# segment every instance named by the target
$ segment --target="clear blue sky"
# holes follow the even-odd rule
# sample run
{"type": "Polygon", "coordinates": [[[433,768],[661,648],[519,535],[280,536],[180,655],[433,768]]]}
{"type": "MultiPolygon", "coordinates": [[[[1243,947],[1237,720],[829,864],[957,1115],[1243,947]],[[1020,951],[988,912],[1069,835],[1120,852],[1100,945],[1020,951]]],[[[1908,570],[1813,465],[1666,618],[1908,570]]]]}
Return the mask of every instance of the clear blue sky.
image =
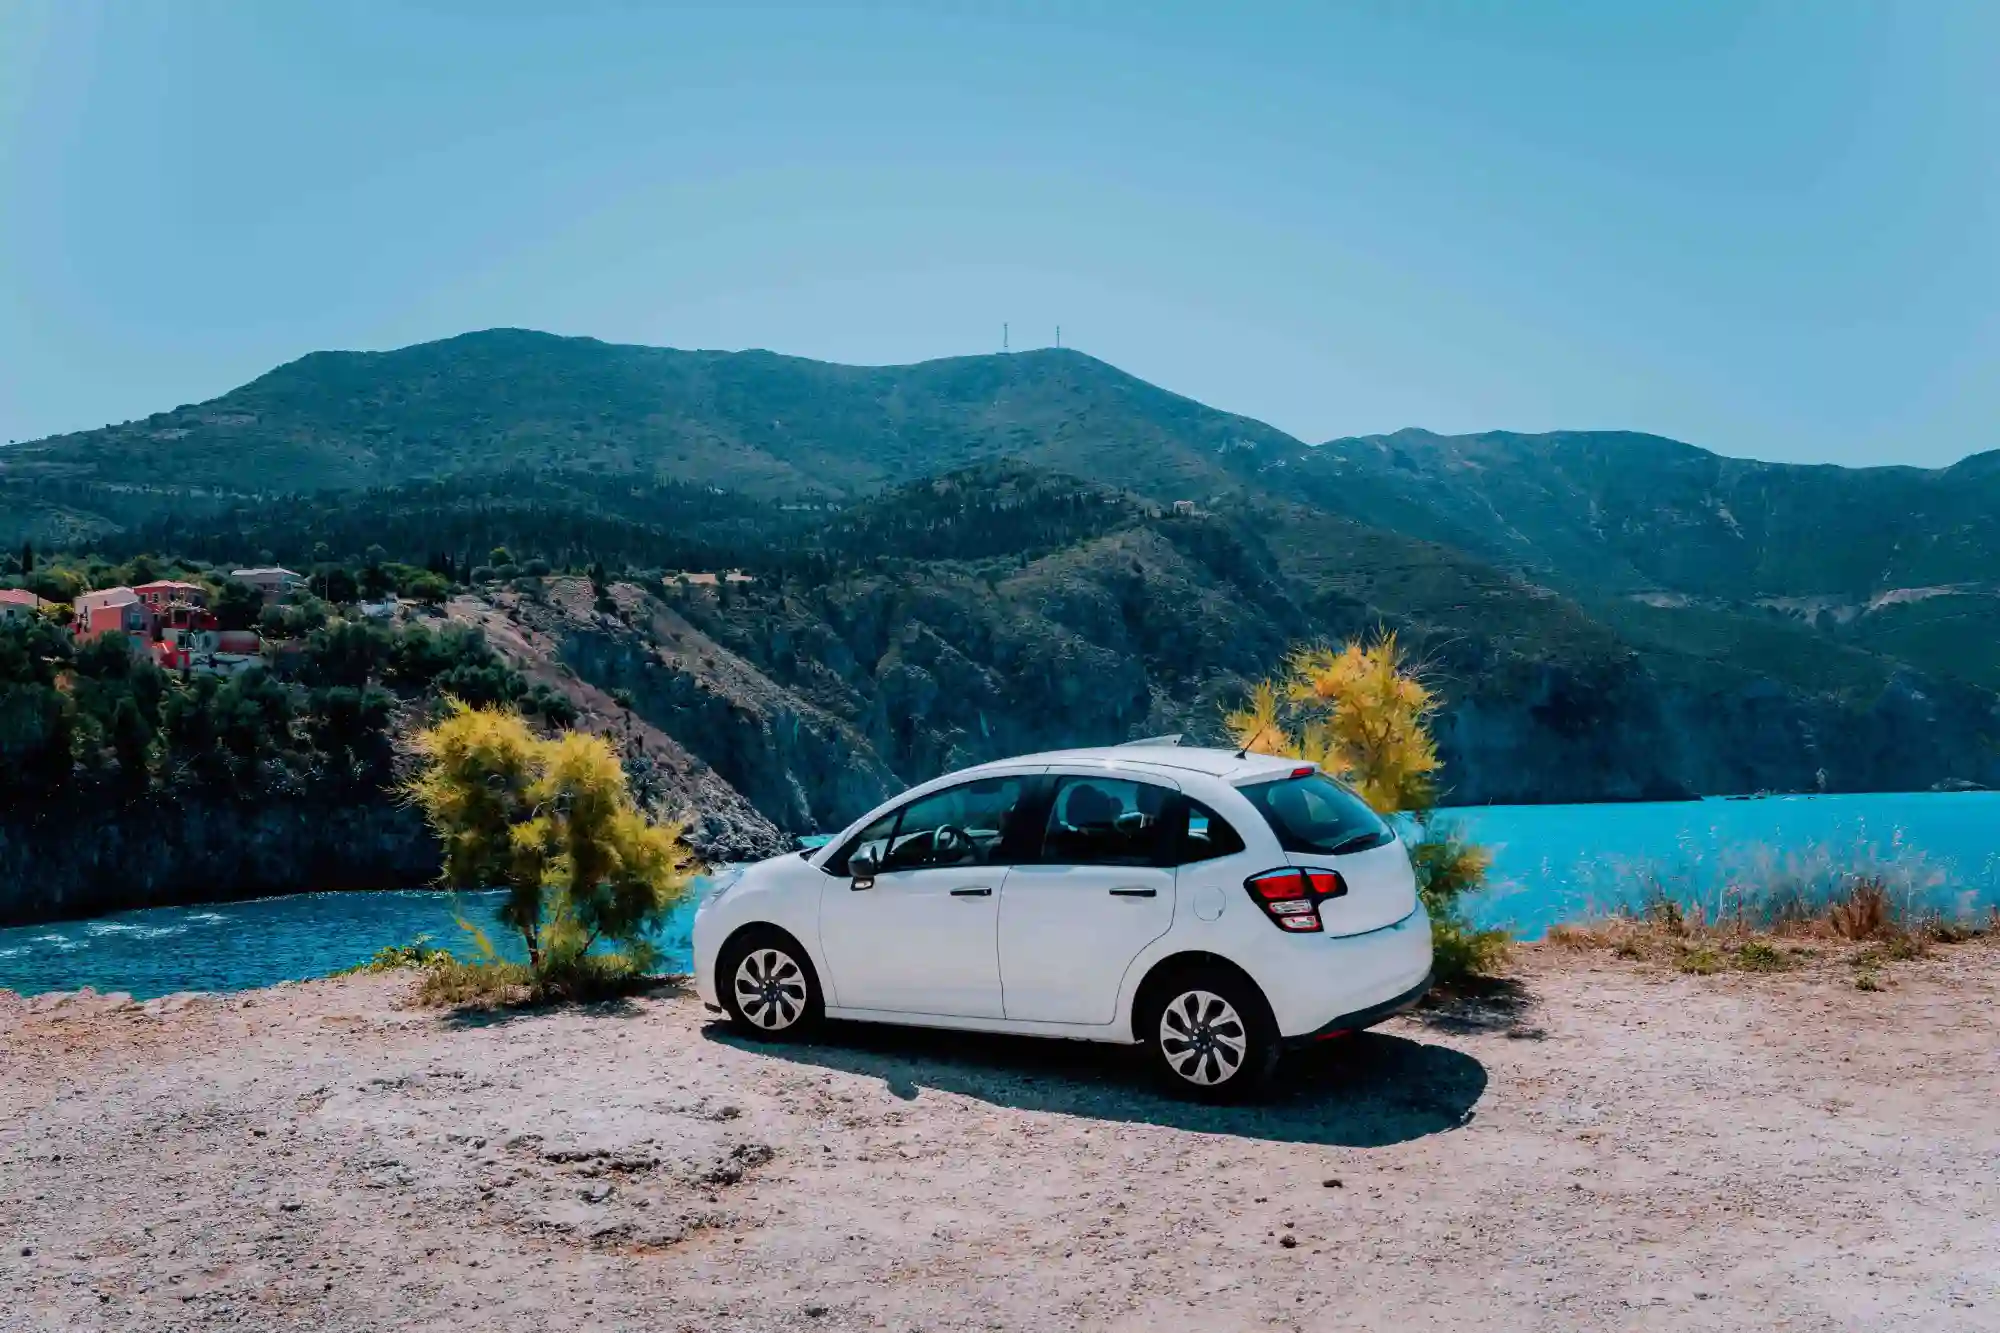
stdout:
{"type": "Polygon", "coordinates": [[[213,396],[313,348],[384,348],[499,324],[682,347],[757,347],[847,362],[899,362],[998,349],[1004,320],[1017,348],[1063,340],[1162,385],[1314,439],[1402,427],[1647,429],[1744,456],[1811,461],[1944,463],[2000,440],[2000,3],[1407,3],[812,6],[589,4],[0,0],[0,441],[95,425],[213,396]]]}

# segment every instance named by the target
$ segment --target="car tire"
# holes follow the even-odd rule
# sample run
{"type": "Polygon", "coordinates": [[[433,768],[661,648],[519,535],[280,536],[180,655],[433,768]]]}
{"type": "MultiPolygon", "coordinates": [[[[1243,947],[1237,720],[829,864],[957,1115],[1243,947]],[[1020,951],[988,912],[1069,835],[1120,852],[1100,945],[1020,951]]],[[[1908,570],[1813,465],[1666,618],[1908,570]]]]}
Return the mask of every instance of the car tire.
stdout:
{"type": "Polygon", "coordinates": [[[717,959],[716,990],[735,1032],[757,1041],[797,1040],[811,1036],[824,1020],[823,994],[809,955],[792,936],[773,927],[752,927],[738,933],[724,947],[717,959]]]}
{"type": "Polygon", "coordinates": [[[1238,1102],[1255,1097],[1267,1090],[1281,1054],[1280,1040],[1268,1005],[1256,987],[1229,969],[1202,967],[1176,971],[1147,988],[1145,1000],[1135,1017],[1136,1035],[1146,1046],[1156,1076],[1167,1091],[1183,1099],[1214,1103],[1238,1102]]]}

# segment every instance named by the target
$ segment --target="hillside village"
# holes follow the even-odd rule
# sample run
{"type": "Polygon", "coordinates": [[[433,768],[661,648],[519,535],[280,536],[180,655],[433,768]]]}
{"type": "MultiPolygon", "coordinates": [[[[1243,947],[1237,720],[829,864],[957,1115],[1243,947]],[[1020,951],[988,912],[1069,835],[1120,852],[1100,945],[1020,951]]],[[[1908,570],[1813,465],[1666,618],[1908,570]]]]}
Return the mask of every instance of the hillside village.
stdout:
{"type": "MultiPolygon", "coordinates": [[[[132,586],[118,585],[81,592],[69,604],[48,601],[28,589],[0,589],[0,620],[42,616],[66,626],[77,646],[115,634],[127,638],[134,654],[165,670],[201,675],[234,676],[261,662],[266,645],[256,626],[224,625],[216,607],[217,590],[208,584],[174,579],[158,579],[132,586]]],[[[252,614],[277,603],[305,583],[302,576],[279,566],[237,568],[225,577],[255,595],[247,610],[252,614]]],[[[363,605],[363,614],[382,616],[394,611],[392,603],[363,605]]]]}
{"type": "MultiPolygon", "coordinates": [[[[267,638],[258,626],[267,608],[279,607],[310,587],[308,577],[281,566],[266,565],[214,571],[198,582],[183,578],[158,578],[135,584],[120,583],[79,592],[67,601],[51,600],[28,587],[0,587],[0,623],[44,619],[65,628],[76,648],[111,635],[124,636],[135,656],[165,670],[194,675],[235,676],[266,660],[267,638]]],[[[364,619],[382,621],[394,618],[397,604],[393,590],[383,590],[378,600],[356,599],[354,611],[364,619]]]]}

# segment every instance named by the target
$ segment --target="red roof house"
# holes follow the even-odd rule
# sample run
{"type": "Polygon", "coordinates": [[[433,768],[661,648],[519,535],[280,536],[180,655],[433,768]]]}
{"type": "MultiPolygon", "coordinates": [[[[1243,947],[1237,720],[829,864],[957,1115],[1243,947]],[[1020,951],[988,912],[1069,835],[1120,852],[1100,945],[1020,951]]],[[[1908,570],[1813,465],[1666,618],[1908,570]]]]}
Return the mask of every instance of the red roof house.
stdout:
{"type": "Polygon", "coordinates": [[[36,615],[49,604],[25,589],[0,589],[0,620],[23,619],[36,615]]]}

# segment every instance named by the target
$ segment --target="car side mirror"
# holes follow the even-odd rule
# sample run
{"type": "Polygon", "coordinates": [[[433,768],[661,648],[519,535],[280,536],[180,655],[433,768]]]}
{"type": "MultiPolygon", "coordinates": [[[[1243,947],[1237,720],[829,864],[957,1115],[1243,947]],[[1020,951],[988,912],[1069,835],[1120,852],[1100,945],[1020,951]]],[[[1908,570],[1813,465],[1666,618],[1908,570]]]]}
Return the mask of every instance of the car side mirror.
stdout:
{"type": "Polygon", "coordinates": [[[848,873],[854,879],[856,888],[867,887],[879,872],[881,867],[879,852],[871,847],[863,847],[855,850],[848,859],[848,873]]]}

